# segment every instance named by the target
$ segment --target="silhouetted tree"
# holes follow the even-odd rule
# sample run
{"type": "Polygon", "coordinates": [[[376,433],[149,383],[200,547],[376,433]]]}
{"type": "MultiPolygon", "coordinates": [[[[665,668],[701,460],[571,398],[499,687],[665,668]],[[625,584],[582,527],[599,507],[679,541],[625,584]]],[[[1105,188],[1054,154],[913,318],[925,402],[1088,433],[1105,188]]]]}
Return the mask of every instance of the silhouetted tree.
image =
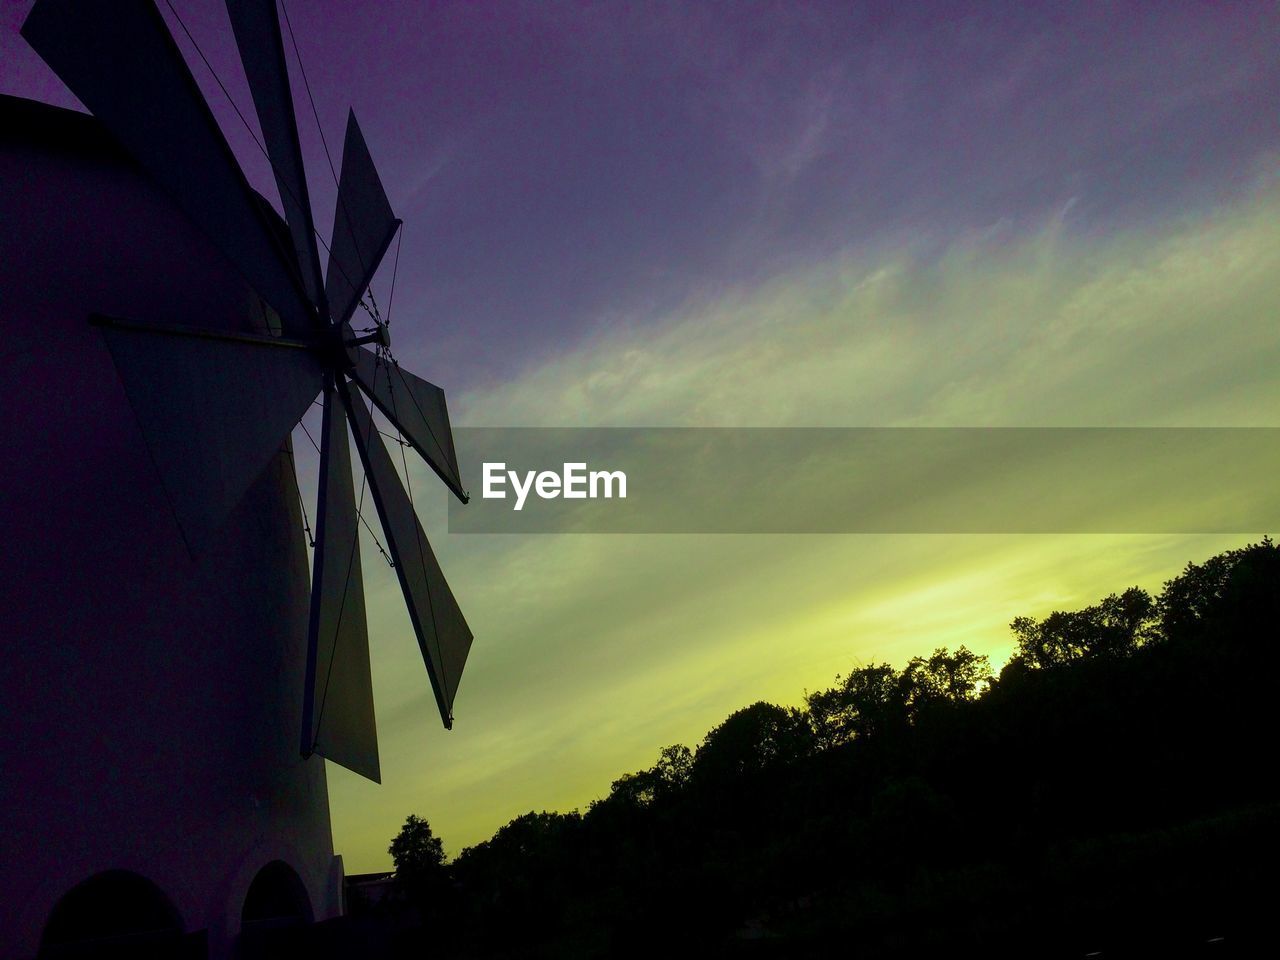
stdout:
{"type": "Polygon", "coordinates": [[[641,807],[649,806],[659,794],[660,790],[658,779],[653,770],[649,769],[637,772],[625,774],[611,783],[610,799],[623,803],[641,807]]]}
{"type": "Polygon", "coordinates": [[[929,658],[916,657],[909,661],[900,678],[904,691],[903,698],[913,719],[932,706],[944,704],[958,704],[976,699],[992,676],[989,658],[972,652],[962,644],[953,655],[945,648],[937,648],[929,658]]]}
{"type": "Polygon", "coordinates": [[[747,774],[760,772],[776,763],[795,759],[805,755],[811,750],[813,741],[807,720],[800,711],[764,702],[758,702],[732,714],[723,722],[708,733],[693,758],[691,776],[697,781],[722,784],[747,774]]]}
{"type": "Polygon", "coordinates": [[[851,739],[873,737],[899,728],[906,722],[907,713],[901,675],[886,663],[859,668],[836,680],[838,686],[805,696],[808,716],[818,742],[828,746],[845,742],[851,739]]]}
{"type": "Polygon", "coordinates": [[[388,849],[395,867],[395,881],[403,899],[398,902],[414,905],[425,922],[447,910],[452,899],[442,840],[435,836],[427,821],[415,815],[409,815],[399,833],[392,841],[388,849]]]}
{"type": "Polygon", "coordinates": [[[400,832],[392,841],[388,849],[395,867],[397,879],[410,886],[419,886],[436,881],[442,877],[445,857],[441,839],[435,836],[426,820],[410,814],[400,832]]]}
{"type": "Polygon", "coordinates": [[[529,811],[504,825],[488,840],[464,849],[452,865],[455,877],[469,899],[485,938],[504,943],[548,935],[564,926],[565,908],[577,891],[575,882],[579,868],[577,842],[583,819],[576,811],[568,814],[529,811]]]}
{"type": "Polygon", "coordinates": [[[693,754],[689,747],[682,744],[676,744],[664,748],[660,751],[659,760],[653,769],[664,793],[673,793],[685,787],[691,778],[694,760],[693,754]]]}
{"type": "Polygon", "coordinates": [[[1273,563],[1280,551],[1268,536],[1260,542],[1219,554],[1199,564],[1189,563],[1182,574],[1166,582],[1157,605],[1160,626],[1164,636],[1171,640],[1184,640],[1195,635],[1212,615],[1221,608],[1237,568],[1243,567],[1241,574],[1246,578],[1253,576],[1253,572],[1273,563]]]}
{"type": "Polygon", "coordinates": [[[694,761],[692,751],[684,745],[673,745],[662,749],[655,767],[633,773],[625,774],[611,784],[610,799],[622,803],[645,808],[657,800],[676,794],[688,784],[692,773],[694,761]]]}
{"type": "Polygon", "coordinates": [[[1110,595],[1095,605],[1073,612],[1054,611],[1040,621],[1024,616],[1016,618],[1010,625],[1018,644],[1018,656],[1030,665],[1043,668],[1095,656],[1126,656],[1156,636],[1157,615],[1156,604],[1147,592],[1135,586],[1119,595],[1110,595]]]}

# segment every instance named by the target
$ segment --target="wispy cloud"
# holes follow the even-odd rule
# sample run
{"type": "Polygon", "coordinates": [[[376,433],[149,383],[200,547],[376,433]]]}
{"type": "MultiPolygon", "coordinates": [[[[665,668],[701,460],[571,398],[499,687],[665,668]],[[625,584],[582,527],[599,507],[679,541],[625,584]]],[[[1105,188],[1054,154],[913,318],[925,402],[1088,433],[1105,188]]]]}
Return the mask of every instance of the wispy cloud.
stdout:
{"type": "Polygon", "coordinates": [[[1280,191],[1271,188],[1193,222],[1137,229],[1098,239],[1071,224],[1070,205],[1047,216],[1042,228],[1013,238],[1000,229],[963,237],[927,259],[913,249],[854,255],[777,276],[754,289],[741,287],[691,301],[659,323],[640,328],[621,324],[500,387],[459,397],[456,420],[469,425],[758,425],[1079,425],[1278,425],[1280,384],[1263,373],[1280,359],[1280,348],[1266,321],[1280,303],[1275,277],[1280,276],[1280,191]]]}

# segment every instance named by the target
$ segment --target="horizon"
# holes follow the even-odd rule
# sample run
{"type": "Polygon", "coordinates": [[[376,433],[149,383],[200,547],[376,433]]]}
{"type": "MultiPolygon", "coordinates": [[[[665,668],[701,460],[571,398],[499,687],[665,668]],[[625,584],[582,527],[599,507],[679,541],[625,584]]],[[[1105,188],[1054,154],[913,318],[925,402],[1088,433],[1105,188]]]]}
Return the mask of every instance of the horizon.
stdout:
{"type": "MultiPolygon", "coordinates": [[[[696,754],[699,745],[725,717],[721,717],[698,736],[686,742],[657,745],[645,764],[639,764],[636,769],[620,770],[598,795],[568,809],[534,809],[514,811],[508,822],[529,814],[543,814],[576,815],[585,814],[596,802],[610,797],[612,782],[648,767],[659,759],[661,752],[671,747],[685,746],[696,754]]],[[[1143,589],[1155,600],[1159,597],[1161,588],[1192,564],[1199,564],[1212,558],[1206,556],[1190,559],[1158,584],[1135,584],[1115,585],[1107,595],[1118,595],[1131,586],[1143,589]]],[[[820,685],[811,689],[807,687],[797,696],[782,699],[745,701],[730,711],[735,713],[755,703],[764,702],[785,708],[805,709],[807,696],[825,689],[820,685]]],[[[1016,651],[1016,642],[1010,641],[1001,661],[993,658],[991,653],[976,650],[970,651],[986,658],[991,666],[992,679],[998,680],[1002,669],[1016,651]]],[[[1103,595],[1090,598],[1081,598],[1079,602],[1040,611],[1033,619],[1043,619],[1045,615],[1056,611],[1071,612],[1102,600],[1103,595]]],[[[827,683],[837,688],[842,677],[852,671],[877,665],[874,661],[862,661],[854,656],[842,672],[829,677],[827,683]]],[[[463,851],[493,838],[489,836],[457,848],[451,851],[446,838],[437,835],[444,845],[444,863],[454,863],[463,851]]],[[[923,647],[908,654],[899,661],[887,665],[900,671],[908,658],[929,656],[939,649],[923,647]]],[[[1224,552],[1241,549],[1272,539],[1268,533],[1224,548],[1224,552]]],[[[952,653],[967,648],[963,642],[947,649],[952,653]]],[[[1005,633],[1012,633],[1012,624],[1005,624],[1005,633]]],[[[979,698],[986,693],[985,689],[974,691],[979,698]]],[[[418,816],[417,811],[411,811],[406,816],[418,816]]],[[[387,873],[392,871],[380,870],[369,874],[387,873]]],[[[495,832],[506,823],[495,828],[495,832]]]]}
{"type": "MultiPolygon", "coordinates": [[[[1280,302],[1280,64],[1269,54],[1280,15],[1260,2],[1218,10],[1188,3],[1153,9],[966,8],[960,23],[935,23],[934,9],[758,7],[748,14],[661,4],[631,10],[511,4],[499,14],[440,3],[366,14],[348,5],[300,5],[289,13],[330,148],[353,105],[404,231],[392,307],[398,359],[448,393],[454,426],[1278,426],[1280,403],[1274,318],[1280,302]]],[[[857,663],[891,662],[963,644],[1001,668],[1012,647],[1010,620],[1081,607],[1133,584],[1153,592],[1187,565],[1276,530],[1214,535],[448,536],[444,492],[420,464],[408,469],[424,523],[476,637],[452,732],[442,731],[394,576],[366,541],[365,572],[383,785],[327,764],[334,842],[350,873],[379,872],[391,863],[386,847],[410,813],[426,817],[452,857],[525,811],[580,809],[670,743],[693,745],[730,712],[760,699],[792,706],[857,663]]],[[[74,107],[74,100],[17,35],[26,3],[3,11],[3,92],[74,107]]],[[[177,9],[242,110],[250,103],[221,0],[200,0],[177,9]]],[[[275,185],[255,145],[167,9],[162,9],[251,183],[275,202],[275,185]]],[[[295,97],[319,228],[326,233],[335,190],[296,69],[295,97]]],[[[315,467],[298,432],[299,478],[312,510],[315,467]]],[[[374,283],[381,302],[392,300],[389,262],[374,283]]]]}

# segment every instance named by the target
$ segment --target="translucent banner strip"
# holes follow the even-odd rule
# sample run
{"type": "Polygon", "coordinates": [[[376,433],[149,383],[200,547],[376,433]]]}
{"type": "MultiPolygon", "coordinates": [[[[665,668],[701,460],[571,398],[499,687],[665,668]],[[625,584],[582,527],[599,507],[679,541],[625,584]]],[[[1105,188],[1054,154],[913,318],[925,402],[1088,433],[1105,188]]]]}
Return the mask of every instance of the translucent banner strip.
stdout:
{"type": "Polygon", "coordinates": [[[449,503],[449,531],[455,533],[1265,533],[1280,527],[1280,428],[454,428],[464,487],[472,494],[471,504],[449,503]]]}

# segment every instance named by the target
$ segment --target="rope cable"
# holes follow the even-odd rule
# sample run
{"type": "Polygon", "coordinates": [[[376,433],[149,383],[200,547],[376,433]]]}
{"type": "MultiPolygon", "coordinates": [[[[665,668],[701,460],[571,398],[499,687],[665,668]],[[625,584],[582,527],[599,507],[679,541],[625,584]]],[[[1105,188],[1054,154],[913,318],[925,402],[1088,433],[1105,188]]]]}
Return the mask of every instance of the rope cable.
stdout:
{"type": "Polygon", "coordinates": [[[389,294],[387,304],[387,311],[385,321],[385,325],[389,328],[392,317],[392,311],[398,268],[398,264],[404,229],[404,224],[402,220],[397,230],[397,241],[396,250],[393,263],[393,269],[389,294]]]}
{"type": "Polygon", "coordinates": [[[309,519],[304,497],[299,486],[296,481],[297,470],[296,463],[291,443],[286,442],[284,448],[288,456],[295,475],[295,489],[297,490],[299,503],[304,521],[304,528],[310,548],[315,548],[316,542],[309,523],[309,519]]]}

